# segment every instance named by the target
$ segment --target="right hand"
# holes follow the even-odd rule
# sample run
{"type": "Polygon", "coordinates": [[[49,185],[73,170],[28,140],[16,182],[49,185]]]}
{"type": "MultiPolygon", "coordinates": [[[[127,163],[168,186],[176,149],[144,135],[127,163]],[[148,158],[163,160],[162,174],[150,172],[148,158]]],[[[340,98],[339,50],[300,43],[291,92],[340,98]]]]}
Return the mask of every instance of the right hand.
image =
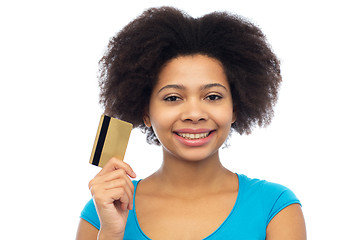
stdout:
{"type": "Polygon", "coordinates": [[[100,221],[101,227],[98,235],[100,235],[118,239],[123,238],[124,233],[129,210],[133,210],[133,202],[134,186],[129,176],[134,179],[136,175],[128,164],[113,157],[94,178],[89,182],[89,186],[97,211],[100,221]]]}

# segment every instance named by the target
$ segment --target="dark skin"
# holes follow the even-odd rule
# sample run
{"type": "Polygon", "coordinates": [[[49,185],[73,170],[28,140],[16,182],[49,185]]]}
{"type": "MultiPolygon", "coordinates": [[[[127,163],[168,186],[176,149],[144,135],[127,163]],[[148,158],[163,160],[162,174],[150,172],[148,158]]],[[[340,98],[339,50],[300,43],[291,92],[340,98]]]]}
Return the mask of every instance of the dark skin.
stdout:
{"type": "Polygon", "coordinates": [[[137,206],[136,211],[142,229],[151,239],[163,239],[162,236],[166,239],[201,239],[213,233],[224,221],[232,210],[237,196],[238,184],[236,175],[222,168],[221,173],[215,172],[219,175],[210,179],[211,183],[197,184],[181,191],[172,191],[170,188],[162,189],[159,184],[163,182],[159,173],[155,174],[150,177],[138,187],[136,202],[137,206]],[[226,186],[221,189],[221,185],[226,186]]]}
{"type": "MultiPolygon", "coordinates": [[[[176,58],[171,61],[162,69],[158,81],[151,94],[149,110],[144,119],[146,126],[153,128],[162,145],[163,155],[163,160],[161,168],[151,176],[141,181],[137,187],[135,204],[138,221],[143,232],[151,239],[201,239],[207,237],[220,226],[230,213],[235,203],[238,192],[238,179],[236,174],[224,168],[220,161],[219,154],[219,148],[225,141],[230,131],[231,123],[235,121],[232,100],[228,82],[220,63],[215,59],[200,55],[194,55],[176,58]]],[[[129,165],[117,159],[112,159],[89,184],[96,206],[101,223],[100,232],[82,219],[79,225],[77,239],[123,239],[128,211],[133,205],[133,186],[129,177],[136,177],[129,165]]],[[[270,240],[287,239],[306,240],[304,219],[299,205],[294,204],[279,212],[268,225],[266,239],[270,240]]]]}

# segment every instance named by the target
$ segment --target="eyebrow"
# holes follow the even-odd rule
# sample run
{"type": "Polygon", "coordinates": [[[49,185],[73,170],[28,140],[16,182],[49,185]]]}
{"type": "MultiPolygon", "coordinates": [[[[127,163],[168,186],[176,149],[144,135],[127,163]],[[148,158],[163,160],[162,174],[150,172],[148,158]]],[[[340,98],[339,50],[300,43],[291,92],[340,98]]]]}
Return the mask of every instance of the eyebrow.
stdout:
{"type": "Polygon", "coordinates": [[[227,88],[223,85],[218,83],[210,83],[212,84],[208,84],[201,87],[200,90],[203,90],[208,89],[214,87],[221,87],[225,89],[227,92],[227,88]]]}
{"type": "Polygon", "coordinates": [[[169,84],[171,85],[167,85],[161,88],[158,92],[159,93],[164,90],[167,89],[173,88],[174,89],[183,90],[186,88],[182,85],[174,84],[169,84]]]}
{"type": "MultiPolygon", "coordinates": [[[[165,89],[169,89],[171,88],[181,90],[187,89],[182,85],[180,84],[170,84],[168,85],[167,85],[161,88],[158,92],[159,93],[165,89]]],[[[218,83],[210,83],[212,84],[207,84],[200,87],[200,90],[204,90],[214,87],[221,87],[225,89],[227,92],[227,88],[223,85],[218,83]]]]}

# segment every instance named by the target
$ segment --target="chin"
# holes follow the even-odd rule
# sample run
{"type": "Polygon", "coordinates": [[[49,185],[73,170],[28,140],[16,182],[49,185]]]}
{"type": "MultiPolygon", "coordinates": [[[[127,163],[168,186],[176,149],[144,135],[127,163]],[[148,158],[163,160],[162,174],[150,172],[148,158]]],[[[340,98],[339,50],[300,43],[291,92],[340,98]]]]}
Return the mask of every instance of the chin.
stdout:
{"type": "Polygon", "coordinates": [[[215,158],[218,158],[218,150],[211,152],[207,153],[203,151],[205,150],[199,149],[189,149],[191,150],[184,151],[184,153],[175,155],[177,156],[175,157],[182,160],[182,161],[191,162],[200,162],[215,158]]]}

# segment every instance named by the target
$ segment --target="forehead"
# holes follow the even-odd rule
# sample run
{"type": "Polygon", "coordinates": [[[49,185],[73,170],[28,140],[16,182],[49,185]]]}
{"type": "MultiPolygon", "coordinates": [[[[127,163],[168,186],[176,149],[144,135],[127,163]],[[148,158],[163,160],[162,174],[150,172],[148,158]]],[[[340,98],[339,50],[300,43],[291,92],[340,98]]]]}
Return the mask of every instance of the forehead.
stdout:
{"type": "Polygon", "coordinates": [[[157,89],[169,84],[174,84],[183,85],[187,87],[199,87],[206,84],[217,83],[221,84],[228,88],[229,86],[225,72],[222,63],[216,59],[203,55],[197,54],[199,55],[180,56],[169,61],[165,64],[158,76],[158,80],[155,88],[157,89]]]}

